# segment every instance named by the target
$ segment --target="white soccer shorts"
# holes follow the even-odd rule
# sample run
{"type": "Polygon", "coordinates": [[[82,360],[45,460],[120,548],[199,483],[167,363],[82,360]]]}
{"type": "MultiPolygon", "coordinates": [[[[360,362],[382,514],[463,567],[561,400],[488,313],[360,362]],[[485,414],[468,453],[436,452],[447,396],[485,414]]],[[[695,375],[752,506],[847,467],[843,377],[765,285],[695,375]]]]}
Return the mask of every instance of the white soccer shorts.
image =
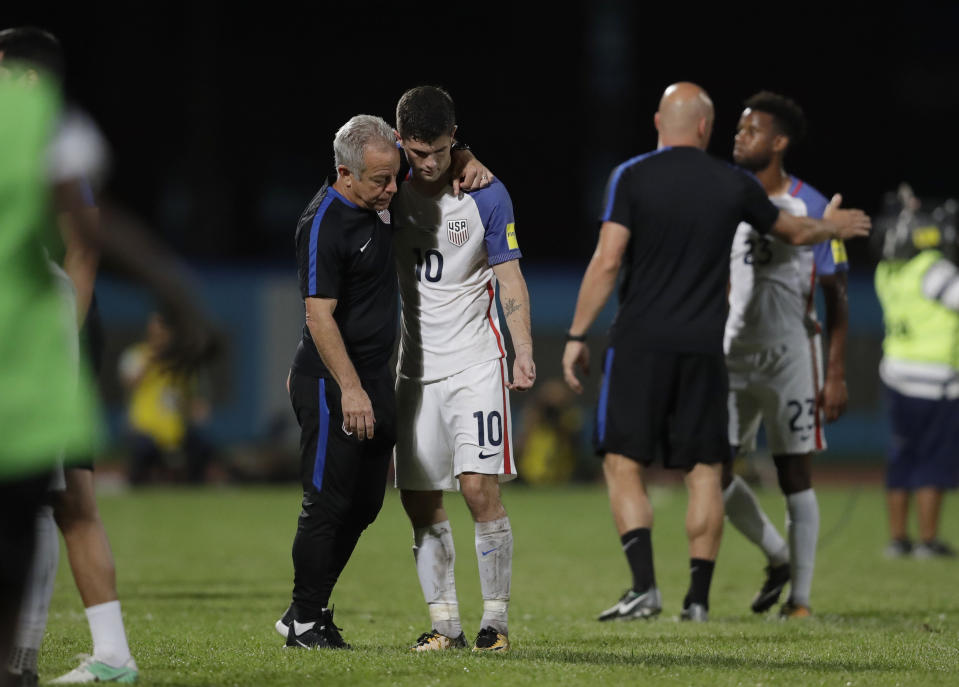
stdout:
{"type": "Polygon", "coordinates": [[[398,375],[396,384],[397,416],[397,439],[395,457],[396,486],[401,489],[424,491],[456,491],[459,487],[457,476],[465,472],[499,475],[500,482],[512,480],[517,476],[512,447],[512,426],[510,412],[506,359],[497,359],[472,366],[447,378],[425,383],[398,375]]]}
{"type": "Polygon", "coordinates": [[[825,450],[826,444],[823,428],[823,415],[816,402],[823,380],[821,341],[818,335],[811,338],[798,338],[758,352],[728,354],[726,360],[729,377],[729,441],[732,446],[739,446],[741,452],[754,451],[760,422],[764,423],[769,449],[773,455],[802,454],[825,450]]]}

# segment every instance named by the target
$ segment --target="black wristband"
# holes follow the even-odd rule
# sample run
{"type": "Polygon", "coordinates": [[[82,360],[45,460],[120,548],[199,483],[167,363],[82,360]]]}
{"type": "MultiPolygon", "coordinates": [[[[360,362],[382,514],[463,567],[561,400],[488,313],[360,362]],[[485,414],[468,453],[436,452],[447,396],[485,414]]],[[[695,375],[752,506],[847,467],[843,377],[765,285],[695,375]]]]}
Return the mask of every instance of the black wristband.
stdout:
{"type": "Polygon", "coordinates": [[[451,147],[451,151],[471,151],[471,147],[467,144],[463,142],[454,140],[451,147]]]}
{"type": "Polygon", "coordinates": [[[581,342],[585,342],[587,338],[587,334],[585,333],[578,335],[574,335],[570,332],[568,330],[565,337],[567,342],[572,341],[581,342]]]}

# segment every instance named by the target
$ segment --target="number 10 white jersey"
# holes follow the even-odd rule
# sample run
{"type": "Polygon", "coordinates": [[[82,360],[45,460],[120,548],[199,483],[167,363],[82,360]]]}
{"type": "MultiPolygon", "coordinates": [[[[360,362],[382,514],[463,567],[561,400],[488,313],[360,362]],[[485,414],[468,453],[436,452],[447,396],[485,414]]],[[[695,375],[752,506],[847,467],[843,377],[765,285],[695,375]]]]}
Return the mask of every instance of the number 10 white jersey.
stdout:
{"type": "Polygon", "coordinates": [[[402,300],[402,318],[398,373],[407,378],[426,382],[445,378],[476,364],[505,357],[505,346],[494,301],[496,281],[491,266],[521,257],[516,238],[511,200],[503,184],[494,179],[490,186],[458,197],[453,195],[451,185],[434,197],[424,196],[408,181],[402,185],[390,207],[394,229],[394,251],[402,300]]]}

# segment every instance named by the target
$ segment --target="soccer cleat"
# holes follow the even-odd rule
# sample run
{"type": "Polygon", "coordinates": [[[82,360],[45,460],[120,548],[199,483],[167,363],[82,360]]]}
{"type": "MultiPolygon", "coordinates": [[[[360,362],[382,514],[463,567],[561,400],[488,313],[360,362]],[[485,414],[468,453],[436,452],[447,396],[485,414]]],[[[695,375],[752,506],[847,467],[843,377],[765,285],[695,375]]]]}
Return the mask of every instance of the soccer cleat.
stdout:
{"type": "Polygon", "coordinates": [[[811,617],[811,609],[807,606],[795,603],[791,600],[789,600],[780,607],[779,615],[781,619],[798,619],[811,617]]]}
{"type": "Polygon", "coordinates": [[[491,627],[487,627],[480,630],[474,643],[473,652],[507,652],[511,649],[508,635],[500,633],[491,627]]]}
{"type": "Polygon", "coordinates": [[[465,636],[462,632],[457,638],[451,638],[441,634],[433,628],[430,632],[424,633],[417,639],[416,644],[412,646],[410,650],[414,652],[437,651],[441,650],[465,648],[467,644],[465,636]]]}
{"type": "Polygon", "coordinates": [[[934,558],[952,558],[956,557],[956,552],[948,544],[937,539],[922,542],[913,549],[912,554],[915,558],[923,559],[934,558]]]}
{"type": "Polygon", "coordinates": [[[599,621],[626,620],[645,618],[650,618],[660,613],[662,609],[662,603],[660,593],[656,587],[652,587],[641,594],[631,589],[627,590],[616,604],[603,612],[598,618],[599,621]]]}
{"type": "Polygon", "coordinates": [[[788,562],[777,566],[770,565],[766,567],[766,579],[763,585],[752,601],[751,606],[752,611],[756,613],[763,613],[773,606],[778,600],[785,586],[790,579],[790,566],[788,562]]]}
{"type": "Polygon", "coordinates": [[[293,609],[291,604],[280,619],[275,622],[275,628],[278,633],[285,638],[288,636],[290,623],[293,621],[293,609]]]}
{"type": "Polygon", "coordinates": [[[892,539],[884,550],[884,555],[888,558],[899,558],[907,556],[911,554],[913,550],[913,543],[908,539],[892,539]]]}
{"type": "Polygon", "coordinates": [[[706,622],[708,619],[708,612],[706,608],[703,604],[696,603],[692,603],[688,606],[684,607],[680,615],[680,621],[706,622]]]}
{"type": "Polygon", "coordinates": [[[72,684],[102,682],[112,682],[126,684],[136,683],[138,678],[138,669],[132,657],[122,667],[114,667],[100,661],[91,656],[86,658],[79,666],[66,674],[50,682],[50,684],[72,684]]]}
{"type": "Polygon", "coordinates": [[[333,608],[322,610],[320,620],[304,623],[293,620],[289,627],[285,646],[312,649],[352,649],[350,645],[344,641],[340,633],[340,629],[333,622],[333,608]]]}

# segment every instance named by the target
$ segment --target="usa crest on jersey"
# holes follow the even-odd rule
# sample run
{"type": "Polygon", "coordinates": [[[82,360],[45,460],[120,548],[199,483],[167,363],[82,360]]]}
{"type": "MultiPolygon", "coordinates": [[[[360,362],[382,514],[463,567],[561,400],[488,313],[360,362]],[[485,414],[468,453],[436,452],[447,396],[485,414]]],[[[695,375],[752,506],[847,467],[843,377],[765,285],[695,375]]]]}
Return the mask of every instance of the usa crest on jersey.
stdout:
{"type": "Polygon", "coordinates": [[[469,238],[468,231],[468,224],[466,219],[451,219],[447,221],[448,231],[448,240],[454,245],[460,247],[464,245],[469,238]]]}

